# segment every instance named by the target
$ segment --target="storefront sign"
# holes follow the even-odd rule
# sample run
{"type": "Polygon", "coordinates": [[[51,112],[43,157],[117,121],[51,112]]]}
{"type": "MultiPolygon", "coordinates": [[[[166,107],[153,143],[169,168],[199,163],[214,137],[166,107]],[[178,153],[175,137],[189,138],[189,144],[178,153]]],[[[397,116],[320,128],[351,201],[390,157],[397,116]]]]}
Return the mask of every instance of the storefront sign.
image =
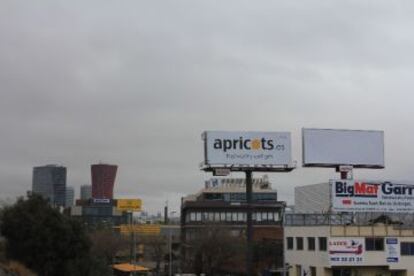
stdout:
{"type": "Polygon", "coordinates": [[[330,238],[328,242],[329,258],[331,265],[362,265],[364,260],[364,239],[358,238],[330,238]]]}
{"type": "Polygon", "coordinates": [[[386,251],[387,257],[386,259],[387,263],[397,263],[399,262],[400,254],[400,246],[398,238],[387,238],[385,239],[386,247],[386,251]]]}

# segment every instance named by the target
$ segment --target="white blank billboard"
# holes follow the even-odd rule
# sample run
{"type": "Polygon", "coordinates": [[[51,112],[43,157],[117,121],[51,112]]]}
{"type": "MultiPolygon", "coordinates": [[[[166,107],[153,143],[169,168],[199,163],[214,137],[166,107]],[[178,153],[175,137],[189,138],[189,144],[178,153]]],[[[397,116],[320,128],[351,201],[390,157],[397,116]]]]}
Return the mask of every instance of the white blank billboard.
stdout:
{"type": "Polygon", "coordinates": [[[303,147],[303,167],[336,167],[340,165],[351,165],[355,167],[374,168],[384,168],[384,131],[348,130],[322,129],[308,129],[304,128],[302,131],[303,147]]]}

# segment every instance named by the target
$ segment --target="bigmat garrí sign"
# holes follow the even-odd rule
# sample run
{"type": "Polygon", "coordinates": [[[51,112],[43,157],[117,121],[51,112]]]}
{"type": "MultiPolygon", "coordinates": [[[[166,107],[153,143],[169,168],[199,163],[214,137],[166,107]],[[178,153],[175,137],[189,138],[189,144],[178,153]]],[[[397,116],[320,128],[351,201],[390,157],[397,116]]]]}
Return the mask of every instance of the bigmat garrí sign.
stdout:
{"type": "Polygon", "coordinates": [[[357,212],[391,212],[414,213],[414,185],[402,184],[396,182],[384,181],[386,182],[376,181],[344,180],[330,180],[331,196],[332,207],[334,211],[357,212]]]}
{"type": "Polygon", "coordinates": [[[212,167],[219,166],[241,167],[248,166],[287,166],[291,165],[291,136],[289,132],[253,132],[223,131],[205,131],[203,135],[205,150],[205,164],[212,167]]]}

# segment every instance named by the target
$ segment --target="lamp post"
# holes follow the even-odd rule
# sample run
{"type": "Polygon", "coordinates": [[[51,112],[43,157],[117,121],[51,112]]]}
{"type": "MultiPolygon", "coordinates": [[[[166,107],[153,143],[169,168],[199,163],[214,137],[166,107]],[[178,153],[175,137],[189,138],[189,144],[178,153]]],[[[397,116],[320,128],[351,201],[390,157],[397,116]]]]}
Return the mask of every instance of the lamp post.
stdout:
{"type": "MultiPolygon", "coordinates": [[[[172,276],[172,234],[171,227],[169,227],[169,276],[172,276]]],[[[175,211],[171,211],[170,214],[170,216],[174,214],[175,213],[177,212],[175,211]]]]}

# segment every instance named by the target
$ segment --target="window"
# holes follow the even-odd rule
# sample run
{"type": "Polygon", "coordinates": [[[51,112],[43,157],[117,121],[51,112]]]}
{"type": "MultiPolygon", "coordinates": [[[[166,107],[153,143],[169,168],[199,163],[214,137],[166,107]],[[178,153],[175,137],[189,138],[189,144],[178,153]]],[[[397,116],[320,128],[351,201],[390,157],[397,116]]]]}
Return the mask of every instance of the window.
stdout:
{"type": "Polygon", "coordinates": [[[303,238],[301,237],[296,237],[296,249],[299,250],[303,250],[303,238]]]}
{"type": "Polygon", "coordinates": [[[276,212],[274,214],[274,219],[275,221],[279,221],[280,219],[279,218],[279,214],[280,213],[276,212]]]}
{"type": "Polygon", "coordinates": [[[268,219],[269,221],[273,221],[274,219],[273,212],[269,212],[268,215],[268,219]]]}
{"type": "Polygon", "coordinates": [[[410,256],[414,255],[414,242],[401,242],[401,255],[410,256]]]}
{"type": "Polygon", "coordinates": [[[226,212],[226,220],[227,222],[231,222],[231,217],[232,213],[230,212],[226,212]]]}
{"type": "Polygon", "coordinates": [[[195,221],[196,219],[196,213],[195,212],[191,212],[190,215],[190,219],[191,221],[195,221]]]}
{"type": "Polygon", "coordinates": [[[315,238],[313,237],[308,237],[307,240],[308,246],[308,250],[313,251],[315,250],[315,238]]]}
{"type": "Polygon", "coordinates": [[[332,274],[334,276],[351,276],[351,270],[349,269],[333,269],[332,274]]]}
{"type": "Polygon", "coordinates": [[[327,238],[325,237],[319,237],[318,239],[319,247],[319,251],[326,251],[327,249],[327,238]]]}
{"type": "Polygon", "coordinates": [[[201,213],[200,212],[196,212],[196,221],[201,221],[201,213]]]}
{"type": "Polygon", "coordinates": [[[287,237],[287,249],[289,250],[293,250],[293,237],[287,237]]]}
{"type": "Polygon", "coordinates": [[[215,212],[214,215],[214,220],[217,222],[221,221],[220,220],[220,213],[219,212],[215,212]]]}
{"type": "Polygon", "coordinates": [[[226,216],[225,218],[226,214],[225,212],[220,212],[220,221],[224,222],[226,220],[226,216]]]}
{"type": "Polygon", "coordinates": [[[242,221],[245,222],[247,221],[247,215],[244,211],[242,214],[242,221]]]}
{"type": "Polygon", "coordinates": [[[237,221],[237,212],[232,212],[232,221],[235,222],[237,221]]]}
{"type": "Polygon", "coordinates": [[[365,246],[367,251],[383,251],[384,249],[384,239],[382,238],[366,238],[365,241],[365,246]]]}

